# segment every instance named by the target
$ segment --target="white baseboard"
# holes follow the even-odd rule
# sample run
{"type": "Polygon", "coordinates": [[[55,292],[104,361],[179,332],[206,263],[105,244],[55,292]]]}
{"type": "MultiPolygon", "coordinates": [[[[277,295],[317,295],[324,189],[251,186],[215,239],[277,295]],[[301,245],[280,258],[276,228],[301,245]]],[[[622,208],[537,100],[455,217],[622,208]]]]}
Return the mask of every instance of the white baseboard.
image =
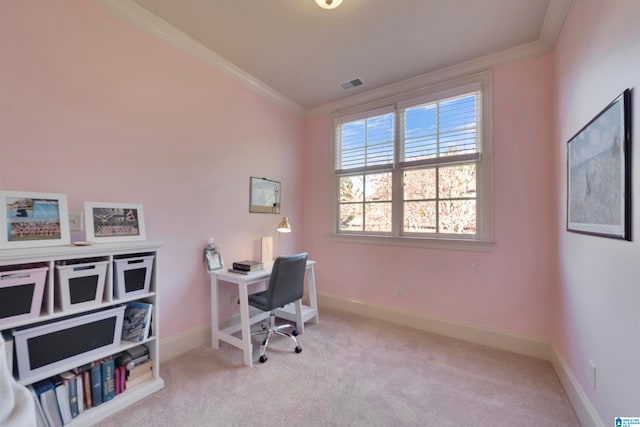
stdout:
{"type": "MultiPolygon", "coordinates": [[[[564,388],[583,427],[604,427],[605,425],[590,402],[565,360],[549,342],[535,338],[458,322],[427,317],[418,314],[408,313],[324,294],[317,294],[320,311],[322,307],[344,311],[438,334],[499,349],[550,361],[564,388]]],[[[211,344],[211,329],[209,325],[193,329],[161,341],[160,346],[160,361],[164,362],[205,344],[211,344]]]]}
{"type": "Polygon", "coordinates": [[[551,362],[562,384],[583,427],[605,427],[604,423],[591,403],[563,357],[562,357],[552,345],[551,350],[551,362]]]}
{"type": "MultiPolygon", "coordinates": [[[[185,353],[202,345],[211,345],[211,329],[210,325],[206,325],[184,332],[180,334],[161,341],[160,346],[160,358],[161,362],[166,361],[185,353]]],[[[240,322],[240,314],[236,313],[229,318],[221,322],[220,327],[224,329],[232,325],[238,325],[240,322]]],[[[250,317],[258,315],[261,311],[249,306],[250,317]]]]}
{"type": "Polygon", "coordinates": [[[208,325],[186,331],[178,335],[160,341],[160,359],[161,363],[176,357],[200,346],[206,344],[211,344],[211,327],[208,325]]]}
{"type": "Polygon", "coordinates": [[[494,330],[463,323],[427,317],[421,315],[398,311],[384,307],[372,305],[357,301],[347,300],[325,294],[318,294],[318,302],[319,306],[345,311],[405,326],[427,331],[454,338],[516,353],[543,359],[550,360],[550,346],[548,342],[533,338],[502,331],[494,330]]]}

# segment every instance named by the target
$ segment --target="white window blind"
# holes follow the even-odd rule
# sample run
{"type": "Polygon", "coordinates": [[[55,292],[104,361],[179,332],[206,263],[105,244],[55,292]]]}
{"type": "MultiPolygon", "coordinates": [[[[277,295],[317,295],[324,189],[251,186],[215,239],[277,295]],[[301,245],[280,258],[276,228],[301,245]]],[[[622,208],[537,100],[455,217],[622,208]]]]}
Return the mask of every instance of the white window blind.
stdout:
{"type": "Polygon", "coordinates": [[[432,164],[453,163],[476,161],[481,158],[480,130],[478,113],[480,109],[481,95],[479,91],[474,91],[450,98],[417,104],[411,101],[404,103],[410,105],[399,109],[399,113],[401,125],[400,130],[400,167],[424,166],[432,164]]]}
{"type": "Polygon", "coordinates": [[[346,173],[352,173],[367,170],[372,171],[392,167],[394,160],[394,130],[395,114],[391,108],[384,108],[369,113],[368,117],[349,117],[344,119],[336,124],[336,147],[337,151],[336,160],[336,170],[337,174],[346,173]]]}

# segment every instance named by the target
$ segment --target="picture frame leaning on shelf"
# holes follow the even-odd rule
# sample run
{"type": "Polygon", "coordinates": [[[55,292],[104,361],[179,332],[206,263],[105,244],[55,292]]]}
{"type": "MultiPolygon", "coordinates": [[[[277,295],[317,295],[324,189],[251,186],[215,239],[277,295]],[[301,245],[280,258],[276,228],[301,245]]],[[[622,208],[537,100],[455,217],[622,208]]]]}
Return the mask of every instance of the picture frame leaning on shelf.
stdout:
{"type": "Polygon", "coordinates": [[[46,193],[15,191],[0,191],[0,249],[26,248],[65,245],[70,244],[70,235],[66,194],[56,193],[46,193]]]}
{"type": "Polygon", "coordinates": [[[146,232],[143,208],[143,204],[127,203],[95,202],[85,202],[86,234],[86,241],[98,243],[105,242],[113,242],[136,241],[146,240],[146,232]]]}

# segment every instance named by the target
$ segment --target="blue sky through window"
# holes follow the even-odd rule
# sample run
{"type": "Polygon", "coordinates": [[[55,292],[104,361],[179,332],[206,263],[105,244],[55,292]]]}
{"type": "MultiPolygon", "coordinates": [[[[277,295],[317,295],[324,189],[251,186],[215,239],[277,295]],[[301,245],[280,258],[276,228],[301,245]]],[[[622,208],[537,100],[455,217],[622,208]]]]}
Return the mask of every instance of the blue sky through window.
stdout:
{"type": "Polygon", "coordinates": [[[341,167],[345,169],[391,163],[393,160],[393,123],[394,113],[388,113],[383,115],[378,116],[346,123],[342,127],[342,139],[341,143],[342,151],[341,167]]]}
{"type": "Polygon", "coordinates": [[[476,152],[476,94],[456,98],[409,108],[405,110],[404,144],[405,152],[405,161],[417,160],[452,154],[476,152]]]}

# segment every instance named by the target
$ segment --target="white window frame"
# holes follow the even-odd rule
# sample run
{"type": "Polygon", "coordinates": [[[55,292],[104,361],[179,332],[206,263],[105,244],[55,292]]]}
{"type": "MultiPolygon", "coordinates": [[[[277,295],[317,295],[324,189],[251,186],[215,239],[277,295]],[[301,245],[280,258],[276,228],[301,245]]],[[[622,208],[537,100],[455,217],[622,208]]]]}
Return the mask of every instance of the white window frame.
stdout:
{"type": "MultiPolygon", "coordinates": [[[[364,243],[402,246],[483,251],[488,251],[493,243],[493,183],[492,124],[492,75],[490,70],[450,80],[408,92],[399,94],[343,111],[332,114],[331,150],[331,174],[332,180],[330,196],[331,200],[331,237],[340,242],[364,243]],[[448,98],[474,91],[481,91],[481,109],[478,124],[481,147],[481,157],[476,163],[476,202],[477,222],[475,235],[408,235],[402,233],[402,203],[394,203],[392,229],[391,233],[377,233],[339,232],[338,222],[339,214],[339,179],[336,174],[336,129],[340,124],[420,104],[448,98]]],[[[396,172],[393,183],[393,196],[402,194],[402,180],[397,178],[401,175],[396,172]]],[[[399,137],[399,118],[395,116],[396,150],[399,137]]],[[[395,166],[398,167],[399,155],[395,153],[395,166]]]]}

